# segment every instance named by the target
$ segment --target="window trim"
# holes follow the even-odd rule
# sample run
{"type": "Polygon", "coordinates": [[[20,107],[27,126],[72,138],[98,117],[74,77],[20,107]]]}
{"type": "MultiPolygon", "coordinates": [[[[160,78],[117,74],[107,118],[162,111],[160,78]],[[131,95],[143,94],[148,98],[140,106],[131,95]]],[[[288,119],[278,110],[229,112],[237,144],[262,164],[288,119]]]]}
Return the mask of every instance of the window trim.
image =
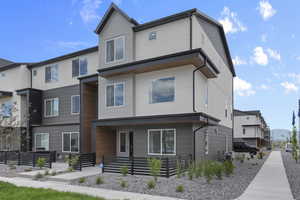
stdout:
{"type": "Polygon", "coordinates": [[[75,131],[73,132],[62,132],[62,146],[61,144],[62,149],[62,153],[79,153],[80,151],[80,133],[75,131]],[[78,151],[71,151],[71,135],[75,133],[78,134],[78,151]],[[69,134],[70,136],[70,151],[64,151],[64,134],[69,134]]]}
{"type": "Polygon", "coordinates": [[[71,60],[72,70],[72,74],[71,74],[73,79],[77,79],[79,77],[88,75],[88,62],[89,64],[87,57],[85,56],[82,56],[75,58],[71,60]],[[82,75],[81,73],[80,60],[84,60],[82,59],[86,59],[87,63],[87,73],[82,75]],[[73,62],[74,60],[78,60],[79,64],[79,67],[78,72],[79,72],[78,76],[73,76],[73,62]]]}
{"type": "MultiPolygon", "coordinates": [[[[44,79],[45,77],[45,81],[46,85],[48,83],[58,82],[59,80],[59,64],[58,63],[54,63],[52,64],[46,65],[44,69],[45,71],[45,76],[44,79]],[[58,76],[57,74],[57,80],[53,80],[52,77],[52,72],[51,74],[50,72],[51,76],[49,81],[46,80],[46,70],[49,66],[50,68],[54,67],[57,66],[57,72],[58,76]]],[[[51,73],[51,70],[50,71],[51,73]]]]}
{"type": "Polygon", "coordinates": [[[125,59],[125,48],[126,50],[125,43],[125,36],[123,35],[115,37],[108,39],[104,40],[105,45],[103,46],[105,46],[104,53],[105,54],[104,59],[105,64],[110,64],[124,61],[125,59]],[[115,41],[120,38],[121,38],[123,39],[123,58],[119,60],[116,60],[116,50],[115,46],[116,48],[115,41]],[[114,60],[112,61],[107,62],[107,43],[108,41],[112,41],[113,40],[114,42],[114,60]]]}
{"type": "Polygon", "coordinates": [[[36,152],[36,140],[37,142],[36,136],[39,135],[48,135],[48,149],[44,150],[47,151],[49,151],[50,147],[50,140],[49,133],[43,132],[45,133],[35,133],[34,136],[34,148],[36,152]]]}
{"type": "Polygon", "coordinates": [[[80,109],[81,105],[80,102],[81,98],[80,100],[80,95],[72,95],[71,98],[71,115],[79,115],[80,113],[81,107],[80,109]],[[77,113],[73,112],[73,97],[75,97],[78,96],[79,98],[79,112],[77,113]]]}
{"type": "Polygon", "coordinates": [[[149,100],[149,104],[154,104],[169,103],[174,103],[176,100],[176,76],[174,75],[170,75],[172,76],[164,76],[159,78],[153,79],[151,81],[150,92],[151,96],[148,98],[150,98],[149,100]],[[166,79],[169,78],[174,78],[174,100],[172,101],[160,102],[156,102],[154,103],[152,102],[153,98],[152,100],[153,86],[153,82],[157,81],[161,79],[166,79]]]}
{"type": "Polygon", "coordinates": [[[106,108],[120,108],[125,106],[125,82],[118,82],[114,83],[109,83],[105,85],[105,104],[106,108]],[[115,86],[119,84],[122,84],[123,86],[123,105],[120,105],[116,106],[115,103],[115,86]],[[113,85],[114,87],[114,105],[112,106],[107,106],[107,87],[110,86],[113,85]]]}
{"type": "Polygon", "coordinates": [[[147,143],[148,147],[147,146],[148,151],[148,155],[152,155],[167,156],[176,156],[176,129],[174,128],[167,128],[165,129],[148,129],[147,132],[147,141],[148,139],[147,143]],[[166,131],[170,130],[174,131],[174,153],[170,154],[166,154],[162,153],[162,136],[163,134],[161,133],[165,130],[166,131]],[[160,147],[160,151],[161,153],[150,153],[150,144],[149,146],[150,138],[150,132],[152,131],[160,131],[160,140],[161,142],[160,147]]]}
{"type": "MultiPolygon", "coordinates": [[[[44,116],[45,118],[58,117],[59,115],[59,103],[60,105],[59,99],[57,96],[56,98],[52,98],[44,99],[44,116]],[[47,115],[46,104],[47,101],[52,101],[53,100],[57,100],[58,102],[58,111],[57,115],[47,115]]],[[[52,107],[51,108],[52,110],[52,107]]]]}

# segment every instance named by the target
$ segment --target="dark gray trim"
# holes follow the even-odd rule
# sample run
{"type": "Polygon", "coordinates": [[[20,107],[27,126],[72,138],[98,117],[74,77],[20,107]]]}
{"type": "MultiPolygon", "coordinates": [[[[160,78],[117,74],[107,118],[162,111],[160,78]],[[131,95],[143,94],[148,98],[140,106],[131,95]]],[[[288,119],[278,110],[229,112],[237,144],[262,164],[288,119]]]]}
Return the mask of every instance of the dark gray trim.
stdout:
{"type": "Polygon", "coordinates": [[[192,47],[193,42],[192,37],[193,39],[193,29],[192,20],[192,16],[191,13],[189,17],[190,27],[190,50],[192,50],[193,46],[192,47]]]}
{"type": "Polygon", "coordinates": [[[61,56],[53,58],[47,60],[32,64],[28,65],[28,68],[32,68],[44,65],[51,64],[51,63],[60,61],[71,58],[79,56],[90,53],[98,51],[98,46],[93,46],[95,47],[92,47],[78,51],[63,55],[64,56],[61,56]]]}
{"type": "Polygon", "coordinates": [[[132,117],[116,118],[102,119],[93,121],[93,126],[109,126],[107,127],[114,126],[135,125],[155,124],[159,124],[180,123],[195,123],[206,122],[212,124],[217,124],[220,120],[213,117],[204,113],[186,113],[182,114],[174,114],[164,115],[142,116],[136,116],[132,117]]]}
{"type": "Polygon", "coordinates": [[[259,127],[261,125],[259,124],[250,124],[246,125],[242,125],[242,127],[259,127]]]}
{"type": "Polygon", "coordinates": [[[85,83],[98,81],[98,78],[99,74],[97,73],[98,74],[94,74],[82,77],[79,77],[78,80],[80,80],[81,83],[85,83]]]}
{"type": "Polygon", "coordinates": [[[107,22],[109,18],[112,14],[115,10],[116,11],[121,14],[124,18],[134,25],[138,25],[139,23],[135,20],[132,18],[131,18],[117,6],[113,3],[112,2],[109,8],[108,8],[106,12],[102,18],[102,19],[98,25],[94,32],[97,34],[99,34],[100,33],[107,22]]]}
{"type": "Polygon", "coordinates": [[[0,72],[8,70],[19,67],[21,65],[29,65],[33,63],[11,63],[13,64],[6,65],[2,67],[0,67],[0,72]]]}
{"type": "Polygon", "coordinates": [[[0,98],[3,97],[11,97],[13,94],[13,92],[5,91],[1,91],[0,89],[0,98]]]}
{"type": "Polygon", "coordinates": [[[45,127],[60,126],[65,126],[76,125],[80,125],[80,123],[56,123],[54,124],[48,124],[36,125],[32,125],[32,127],[45,127]]]}
{"type": "Polygon", "coordinates": [[[205,52],[200,48],[196,49],[194,49],[186,51],[176,53],[157,57],[143,60],[137,61],[132,62],[111,67],[100,69],[98,71],[100,76],[108,76],[119,73],[124,73],[131,72],[135,70],[142,69],[146,68],[152,65],[160,64],[165,64],[165,63],[177,61],[185,59],[196,58],[203,57],[207,59],[207,63],[210,64],[206,66],[213,72],[213,73],[218,74],[220,73],[216,66],[215,65],[209,58],[205,52]]]}
{"type": "Polygon", "coordinates": [[[15,63],[11,61],[6,59],[0,58],[0,68],[7,65],[8,65],[15,63]]]}
{"type": "Polygon", "coordinates": [[[31,88],[26,88],[17,90],[16,89],[17,95],[27,95],[27,92],[30,91],[35,91],[42,92],[42,90],[31,88]]]}

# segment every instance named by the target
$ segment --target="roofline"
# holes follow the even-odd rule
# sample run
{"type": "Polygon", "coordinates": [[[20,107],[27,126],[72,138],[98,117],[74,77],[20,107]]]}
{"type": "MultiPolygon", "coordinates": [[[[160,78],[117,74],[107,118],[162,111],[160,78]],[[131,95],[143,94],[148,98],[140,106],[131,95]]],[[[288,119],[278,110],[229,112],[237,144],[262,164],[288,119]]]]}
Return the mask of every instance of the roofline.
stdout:
{"type": "Polygon", "coordinates": [[[22,65],[30,65],[34,63],[27,63],[23,62],[25,63],[14,63],[7,65],[6,65],[2,67],[0,67],[0,72],[12,69],[18,67],[22,65]]]}
{"type": "Polygon", "coordinates": [[[46,60],[40,62],[34,63],[28,66],[28,68],[32,68],[40,66],[49,64],[60,61],[71,58],[78,56],[79,56],[90,53],[98,51],[98,46],[95,46],[88,48],[74,52],[60,56],[56,57],[46,60]]]}

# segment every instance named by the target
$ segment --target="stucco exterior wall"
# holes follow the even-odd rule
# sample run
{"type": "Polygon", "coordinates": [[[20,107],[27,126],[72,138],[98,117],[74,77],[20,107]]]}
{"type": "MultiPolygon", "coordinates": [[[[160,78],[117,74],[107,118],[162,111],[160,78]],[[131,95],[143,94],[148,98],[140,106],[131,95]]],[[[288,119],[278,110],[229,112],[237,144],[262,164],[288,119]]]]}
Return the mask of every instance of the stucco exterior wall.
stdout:
{"type": "Polygon", "coordinates": [[[253,125],[259,125],[260,123],[259,118],[255,115],[243,115],[241,116],[234,116],[234,121],[235,119],[234,126],[234,137],[237,138],[254,138],[256,137],[263,138],[263,132],[261,128],[257,126],[250,126],[253,125]],[[245,130],[245,134],[243,134],[243,127],[245,130]]]}

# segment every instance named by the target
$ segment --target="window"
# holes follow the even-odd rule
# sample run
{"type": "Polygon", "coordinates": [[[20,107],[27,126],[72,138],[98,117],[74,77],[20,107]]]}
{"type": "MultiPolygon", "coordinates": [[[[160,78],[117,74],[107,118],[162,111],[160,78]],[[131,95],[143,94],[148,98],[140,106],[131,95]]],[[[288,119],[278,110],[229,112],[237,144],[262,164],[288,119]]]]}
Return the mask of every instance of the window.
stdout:
{"type": "Polygon", "coordinates": [[[225,108],[225,116],[227,119],[228,112],[227,108],[226,110],[225,108]]]}
{"type": "Polygon", "coordinates": [[[5,73],[3,72],[1,72],[0,75],[0,77],[5,77],[5,73]]]}
{"type": "Polygon", "coordinates": [[[106,41],[106,63],[108,63],[123,60],[124,58],[125,41],[123,36],[121,37],[119,37],[106,41]]]}
{"type": "Polygon", "coordinates": [[[37,74],[37,70],[33,70],[33,76],[36,76],[37,74]]]}
{"type": "Polygon", "coordinates": [[[4,117],[5,118],[11,117],[12,115],[12,110],[13,106],[12,102],[6,102],[2,104],[0,108],[0,116],[4,117]]]}
{"type": "Polygon", "coordinates": [[[76,77],[84,75],[86,75],[88,71],[87,70],[88,63],[86,58],[77,58],[79,59],[72,60],[72,77],[76,77]]]}
{"type": "Polygon", "coordinates": [[[47,133],[36,133],[35,136],[35,150],[38,151],[48,151],[49,149],[49,134],[47,133]]]}
{"type": "Polygon", "coordinates": [[[59,81],[58,80],[58,64],[54,64],[54,65],[47,66],[45,69],[45,81],[46,83],[51,82],[59,81]]]}
{"type": "Polygon", "coordinates": [[[170,77],[166,78],[163,78],[152,81],[152,85],[150,97],[150,103],[154,103],[171,102],[175,100],[175,77],[170,77]]]}
{"type": "Polygon", "coordinates": [[[150,32],[149,35],[149,40],[156,40],[156,32],[150,32]]]}
{"type": "Polygon", "coordinates": [[[71,96],[71,114],[79,114],[80,112],[80,96],[78,95],[73,95],[75,96],[71,96]]]}
{"type": "Polygon", "coordinates": [[[59,100],[58,98],[55,98],[51,99],[46,99],[45,102],[45,107],[44,105],[45,111],[45,117],[51,117],[58,116],[59,114],[59,100]]]}
{"type": "Polygon", "coordinates": [[[152,129],[148,130],[148,154],[153,155],[175,155],[176,153],[176,134],[175,129],[152,129]]]}
{"type": "Polygon", "coordinates": [[[124,83],[113,83],[115,84],[110,84],[106,86],[106,106],[108,107],[112,107],[123,106],[124,104],[124,83]]]}
{"type": "Polygon", "coordinates": [[[209,153],[209,136],[207,131],[206,129],[205,136],[205,154],[208,155],[209,153]]]}
{"type": "Polygon", "coordinates": [[[65,132],[63,133],[62,134],[62,145],[63,143],[62,151],[65,152],[75,152],[73,153],[79,152],[79,133],[77,132],[65,132]]]}
{"type": "Polygon", "coordinates": [[[126,145],[127,133],[125,132],[120,132],[120,152],[126,152],[126,145]]]}
{"type": "Polygon", "coordinates": [[[247,134],[246,133],[246,129],[244,127],[243,129],[243,135],[247,134]]]}

